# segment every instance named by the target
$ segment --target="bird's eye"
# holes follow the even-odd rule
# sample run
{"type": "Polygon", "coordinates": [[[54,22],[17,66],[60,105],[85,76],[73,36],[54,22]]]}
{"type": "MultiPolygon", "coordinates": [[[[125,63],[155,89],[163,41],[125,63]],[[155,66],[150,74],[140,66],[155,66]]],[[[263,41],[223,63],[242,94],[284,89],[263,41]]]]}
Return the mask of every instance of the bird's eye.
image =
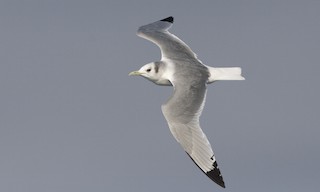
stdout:
{"type": "Polygon", "coordinates": [[[150,68],[145,71],[149,72],[151,71],[151,68],[150,68]]]}

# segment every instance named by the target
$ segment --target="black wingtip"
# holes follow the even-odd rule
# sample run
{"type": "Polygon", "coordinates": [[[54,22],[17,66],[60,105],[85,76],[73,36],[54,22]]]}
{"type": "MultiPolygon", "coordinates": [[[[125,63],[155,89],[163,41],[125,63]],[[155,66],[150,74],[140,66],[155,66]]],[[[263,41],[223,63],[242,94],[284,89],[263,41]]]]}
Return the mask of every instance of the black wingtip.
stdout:
{"type": "Polygon", "coordinates": [[[169,17],[168,17],[164,19],[160,20],[163,21],[173,23],[174,22],[174,18],[171,16],[169,17]]]}
{"type": "MultiPolygon", "coordinates": [[[[225,184],[223,180],[223,178],[219,169],[216,161],[214,161],[213,165],[214,169],[208,172],[204,172],[210,179],[223,188],[225,188],[225,184]]],[[[188,153],[187,153],[188,155],[191,159],[198,167],[198,168],[202,170],[196,163],[188,153]]]]}
{"type": "Polygon", "coordinates": [[[222,177],[219,168],[217,168],[217,164],[215,160],[214,165],[214,169],[206,173],[205,174],[212,180],[220,186],[224,188],[225,188],[225,185],[222,177]]]}

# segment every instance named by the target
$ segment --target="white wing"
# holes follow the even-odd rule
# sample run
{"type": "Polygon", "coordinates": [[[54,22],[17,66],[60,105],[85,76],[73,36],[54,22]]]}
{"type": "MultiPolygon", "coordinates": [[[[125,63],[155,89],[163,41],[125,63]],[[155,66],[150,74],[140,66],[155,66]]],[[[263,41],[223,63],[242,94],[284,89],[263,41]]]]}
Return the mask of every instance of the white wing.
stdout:
{"type": "Polygon", "coordinates": [[[220,186],[225,187],[224,182],[219,169],[213,152],[210,143],[200,127],[199,122],[199,118],[204,107],[206,92],[206,86],[205,81],[195,81],[196,77],[191,77],[192,81],[187,79],[176,81],[172,81],[174,88],[174,93],[167,103],[161,106],[163,113],[168,123],[170,130],[175,138],[195,163],[206,175],[220,186]]]}
{"type": "Polygon", "coordinates": [[[162,111],[168,123],[170,130],[175,138],[195,163],[206,175],[220,186],[225,187],[225,185],[209,142],[207,138],[201,129],[199,123],[199,118],[204,106],[206,91],[206,85],[209,75],[208,68],[203,65],[197,58],[195,53],[184,42],[174,35],[168,32],[168,29],[173,25],[173,17],[169,17],[162,20],[140,27],[137,32],[138,36],[142,37],[156,44],[161,49],[162,59],[167,66],[172,65],[173,74],[172,74],[168,78],[174,87],[174,93],[166,104],[162,105],[162,111]]]}
{"type": "Polygon", "coordinates": [[[149,24],[140,27],[137,32],[137,35],[150,41],[156,44],[156,45],[160,47],[162,55],[162,58],[166,58],[174,60],[175,59],[182,59],[180,58],[189,59],[196,59],[196,55],[190,48],[190,47],[177,37],[169,32],[168,33],[168,29],[173,25],[173,17],[169,17],[162,20],[149,24]]]}

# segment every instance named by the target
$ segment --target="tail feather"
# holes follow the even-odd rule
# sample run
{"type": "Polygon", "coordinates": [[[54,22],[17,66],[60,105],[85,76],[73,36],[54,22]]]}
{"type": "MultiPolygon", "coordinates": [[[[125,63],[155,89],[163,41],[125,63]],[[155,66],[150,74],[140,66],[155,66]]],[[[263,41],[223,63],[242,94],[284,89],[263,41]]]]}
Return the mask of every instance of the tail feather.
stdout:
{"type": "Polygon", "coordinates": [[[241,74],[241,69],[242,68],[238,67],[220,68],[208,67],[209,68],[210,76],[208,82],[209,83],[211,83],[218,80],[245,80],[245,79],[241,74]]]}

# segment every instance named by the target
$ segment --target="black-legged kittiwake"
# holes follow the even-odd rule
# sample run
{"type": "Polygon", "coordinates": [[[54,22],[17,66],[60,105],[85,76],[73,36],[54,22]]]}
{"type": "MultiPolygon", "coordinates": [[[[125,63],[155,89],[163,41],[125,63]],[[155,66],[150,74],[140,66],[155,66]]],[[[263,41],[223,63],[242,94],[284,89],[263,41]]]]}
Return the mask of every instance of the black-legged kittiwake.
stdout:
{"type": "Polygon", "coordinates": [[[154,43],[161,48],[161,60],[147,64],[142,67],[137,71],[133,71],[128,75],[138,75],[142,76],[158,85],[169,85],[174,87],[174,93],[166,103],[162,105],[162,111],[167,122],[170,130],[174,137],[199,168],[212,180],[222,187],[225,187],[223,179],[210,144],[206,136],[200,127],[199,122],[199,118],[203,109],[205,101],[207,84],[220,80],[245,80],[241,75],[241,68],[237,67],[223,68],[210,67],[203,64],[197,57],[190,47],[177,37],[167,30],[173,25],[174,17],[169,17],[143,26],[138,29],[137,35],[154,43]]]}

